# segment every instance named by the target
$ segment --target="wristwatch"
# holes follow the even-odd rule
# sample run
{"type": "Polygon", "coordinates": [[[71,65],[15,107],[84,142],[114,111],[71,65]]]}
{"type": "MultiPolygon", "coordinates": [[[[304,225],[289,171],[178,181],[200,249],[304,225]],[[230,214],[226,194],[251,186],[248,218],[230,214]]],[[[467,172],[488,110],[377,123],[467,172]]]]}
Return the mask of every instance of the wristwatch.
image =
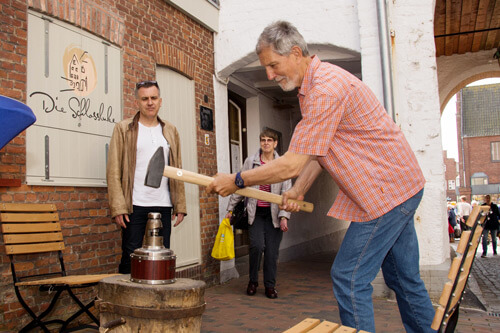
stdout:
{"type": "Polygon", "coordinates": [[[244,181],[241,176],[241,172],[239,172],[236,174],[235,181],[235,185],[240,188],[244,188],[244,186],[245,188],[244,181]]]}

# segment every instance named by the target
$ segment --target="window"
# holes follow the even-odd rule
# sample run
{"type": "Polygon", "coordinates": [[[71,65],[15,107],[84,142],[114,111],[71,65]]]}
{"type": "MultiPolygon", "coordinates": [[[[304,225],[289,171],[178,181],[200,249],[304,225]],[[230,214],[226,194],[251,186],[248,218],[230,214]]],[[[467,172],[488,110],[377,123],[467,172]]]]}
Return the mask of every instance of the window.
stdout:
{"type": "Polygon", "coordinates": [[[84,186],[106,186],[106,164],[109,141],[115,124],[122,119],[121,102],[121,57],[119,48],[108,44],[99,38],[54,18],[48,19],[39,13],[29,12],[28,17],[27,98],[27,102],[37,117],[35,124],[28,128],[26,134],[26,182],[31,185],[84,186]]]}
{"type": "Polygon", "coordinates": [[[491,158],[493,162],[500,162],[500,142],[491,142],[491,158]]]}
{"type": "Polygon", "coordinates": [[[488,183],[488,178],[486,174],[482,172],[477,172],[479,173],[474,173],[471,178],[471,185],[487,185],[488,183]]]}

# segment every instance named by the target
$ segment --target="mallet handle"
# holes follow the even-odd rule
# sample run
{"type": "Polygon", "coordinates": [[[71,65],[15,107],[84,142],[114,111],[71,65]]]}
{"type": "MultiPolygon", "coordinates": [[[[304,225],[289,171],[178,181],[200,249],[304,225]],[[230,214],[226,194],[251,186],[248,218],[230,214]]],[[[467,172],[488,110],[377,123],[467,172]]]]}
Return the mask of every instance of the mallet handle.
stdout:
{"type": "MultiPolygon", "coordinates": [[[[202,186],[208,186],[215,178],[173,167],[165,166],[163,175],[166,177],[202,186]]],[[[249,187],[245,187],[245,188],[237,190],[236,193],[243,196],[261,200],[281,205],[283,196],[249,187]]],[[[299,206],[301,211],[312,212],[314,208],[313,204],[308,202],[290,199],[289,201],[297,203],[299,206]]]]}

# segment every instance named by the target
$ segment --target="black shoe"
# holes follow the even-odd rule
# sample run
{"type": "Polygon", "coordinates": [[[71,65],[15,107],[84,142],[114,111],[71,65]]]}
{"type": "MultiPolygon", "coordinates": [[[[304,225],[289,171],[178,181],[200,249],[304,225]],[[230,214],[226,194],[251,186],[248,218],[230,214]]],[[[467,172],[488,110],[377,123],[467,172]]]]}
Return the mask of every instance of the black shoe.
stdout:
{"type": "Polygon", "coordinates": [[[247,295],[248,295],[252,296],[256,294],[258,285],[258,283],[255,283],[250,281],[248,284],[247,289],[247,295]]]}
{"type": "Polygon", "coordinates": [[[487,256],[484,252],[481,256],[481,258],[486,258],[487,256]]]}
{"type": "Polygon", "coordinates": [[[278,296],[276,289],[273,287],[270,288],[266,287],[265,290],[265,294],[268,298],[272,299],[276,299],[278,296]]]}

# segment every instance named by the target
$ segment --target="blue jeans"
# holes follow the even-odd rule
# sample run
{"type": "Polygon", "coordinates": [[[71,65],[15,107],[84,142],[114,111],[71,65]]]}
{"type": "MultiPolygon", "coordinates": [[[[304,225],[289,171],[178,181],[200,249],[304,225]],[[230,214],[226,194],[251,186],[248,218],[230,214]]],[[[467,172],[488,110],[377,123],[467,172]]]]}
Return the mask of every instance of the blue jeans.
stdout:
{"type": "Polygon", "coordinates": [[[375,332],[374,313],[372,299],[372,283],[381,267],[386,284],[395,292],[400,313],[406,332],[436,332],[430,328],[434,315],[434,310],[425,286],[420,277],[419,268],[419,255],[418,242],[413,220],[415,212],[421,200],[423,194],[423,190],[414,196],[377,219],[366,222],[354,222],[350,224],[339,251],[332,266],[331,275],[333,282],[333,290],[339,306],[341,320],[343,325],[370,332],[375,332]]]}
{"type": "Polygon", "coordinates": [[[491,230],[483,229],[482,234],[482,243],[483,255],[487,255],[488,243],[488,233],[492,234],[491,235],[493,252],[495,254],[497,254],[497,239],[498,230],[496,229],[491,230]]]}

